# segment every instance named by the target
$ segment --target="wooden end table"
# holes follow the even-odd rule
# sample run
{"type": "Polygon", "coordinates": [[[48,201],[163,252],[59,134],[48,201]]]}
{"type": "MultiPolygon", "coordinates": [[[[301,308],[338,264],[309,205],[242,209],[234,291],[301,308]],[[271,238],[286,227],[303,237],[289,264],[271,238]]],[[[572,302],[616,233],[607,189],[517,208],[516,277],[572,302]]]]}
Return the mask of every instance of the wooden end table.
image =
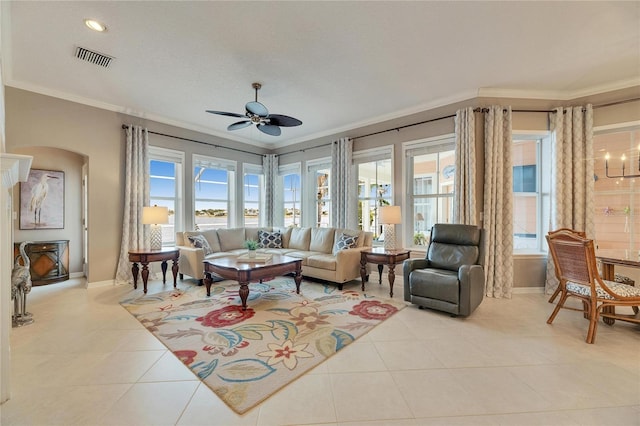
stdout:
{"type": "Polygon", "coordinates": [[[395,279],[395,274],[394,270],[396,265],[402,262],[410,257],[410,250],[400,249],[385,249],[381,247],[373,247],[375,248],[366,249],[361,251],[361,269],[362,291],[365,291],[365,284],[367,277],[366,263],[373,263],[378,265],[379,277],[379,284],[381,284],[382,271],[384,265],[387,265],[389,269],[388,276],[390,287],[390,297],[393,297],[393,287],[395,279]]]}
{"type": "Polygon", "coordinates": [[[166,281],[167,261],[173,261],[172,268],[174,289],[177,285],[178,265],[180,251],[176,248],[163,248],[159,250],[147,250],[143,249],[137,250],[128,250],[129,261],[133,263],[132,267],[132,271],[134,282],[134,289],[137,289],[137,284],[139,268],[138,263],[142,263],[142,271],[143,289],[144,293],[147,293],[147,284],[149,273],[148,265],[150,262],[161,261],[161,265],[163,278],[163,285],[166,281]]]}
{"type": "Polygon", "coordinates": [[[240,286],[239,294],[241,299],[243,311],[248,307],[246,303],[249,292],[248,284],[252,281],[258,281],[267,278],[272,278],[290,273],[294,273],[294,278],[296,286],[296,291],[299,295],[302,276],[302,259],[279,255],[274,254],[271,260],[264,263],[252,262],[238,262],[237,256],[227,256],[204,261],[204,283],[206,287],[207,296],[210,296],[210,290],[212,283],[212,273],[219,275],[223,278],[237,281],[240,286]]]}

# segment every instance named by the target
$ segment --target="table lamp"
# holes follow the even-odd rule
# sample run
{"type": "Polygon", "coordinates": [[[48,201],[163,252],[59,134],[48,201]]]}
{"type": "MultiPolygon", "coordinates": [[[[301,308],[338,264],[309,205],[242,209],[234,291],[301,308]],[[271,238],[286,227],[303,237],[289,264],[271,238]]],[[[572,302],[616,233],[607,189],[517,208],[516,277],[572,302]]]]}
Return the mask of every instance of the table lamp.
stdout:
{"type": "Polygon", "coordinates": [[[393,250],[396,248],[395,241],[395,224],[401,223],[401,210],[400,206],[383,206],[379,208],[378,215],[379,224],[380,223],[384,225],[384,250],[393,250]]]}
{"type": "Polygon", "coordinates": [[[424,217],[422,213],[421,212],[417,212],[415,216],[415,220],[417,223],[417,230],[420,231],[421,231],[421,226],[420,222],[423,222],[424,221],[424,217]]]}
{"type": "Polygon", "coordinates": [[[160,224],[165,224],[169,223],[168,218],[168,207],[160,207],[155,205],[152,207],[143,207],[142,219],[142,223],[151,225],[150,242],[150,246],[151,250],[160,250],[162,247],[162,230],[160,224]]]}

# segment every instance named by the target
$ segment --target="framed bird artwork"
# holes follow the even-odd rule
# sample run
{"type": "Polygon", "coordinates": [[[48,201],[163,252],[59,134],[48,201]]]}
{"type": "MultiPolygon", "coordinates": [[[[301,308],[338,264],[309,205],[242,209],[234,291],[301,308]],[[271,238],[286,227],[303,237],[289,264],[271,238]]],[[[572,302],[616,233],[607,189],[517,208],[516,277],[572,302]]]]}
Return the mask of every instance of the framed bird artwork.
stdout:
{"type": "Polygon", "coordinates": [[[65,190],[64,171],[58,171],[31,169],[27,181],[20,184],[20,200],[19,229],[24,230],[55,229],[64,229],[64,207],[65,199],[64,194],[65,190]]]}

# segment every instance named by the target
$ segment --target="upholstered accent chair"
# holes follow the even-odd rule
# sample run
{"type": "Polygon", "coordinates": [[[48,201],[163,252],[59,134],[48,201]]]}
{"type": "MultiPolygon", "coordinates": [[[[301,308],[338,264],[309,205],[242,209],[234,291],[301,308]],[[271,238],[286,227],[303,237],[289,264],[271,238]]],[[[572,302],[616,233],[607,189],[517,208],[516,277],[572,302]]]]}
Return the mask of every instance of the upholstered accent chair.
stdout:
{"type": "Polygon", "coordinates": [[[589,320],[589,326],[586,337],[586,343],[594,343],[596,334],[599,317],[610,319],[608,324],[612,325],[615,319],[640,324],[640,317],[636,314],[620,314],[615,312],[615,307],[628,307],[633,308],[640,305],[640,288],[634,287],[630,285],[602,279],[597,269],[594,245],[593,240],[584,238],[584,234],[566,229],[550,231],[546,237],[554,264],[556,275],[560,281],[560,299],[546,323],[552,324],[561,308],[583,312],[584,317],[589,320]],[[582,309],[565,306],[565,302],[570,296],[582,301],[582,309]]]}
{"type": "Polygon", "coordinates": [[[477,226],[457,224],[435,224],[431,230],[430,242],[424,259],[407,259],[403,265],[404,287],[404,300],[423,307],[447,312],[455,316],[469,316],[479,305],[483,299],[485,288],[483,267],[481,265],[481,231],[477,226]]]}

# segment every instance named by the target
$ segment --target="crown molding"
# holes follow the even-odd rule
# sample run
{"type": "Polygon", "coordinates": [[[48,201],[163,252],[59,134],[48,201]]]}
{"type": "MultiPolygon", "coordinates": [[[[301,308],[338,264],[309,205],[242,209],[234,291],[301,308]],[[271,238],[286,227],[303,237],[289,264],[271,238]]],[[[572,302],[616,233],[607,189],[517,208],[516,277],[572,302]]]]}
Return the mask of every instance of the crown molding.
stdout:
{"type": "Polygon", "coordinates": [[[132,109],[71,94],[13,80],[8,80],[5,85],[11,87],[28,91],[84,105],[127,115],[133,117],[156,122],[221,138],[225,140],[239,142],[265,149],[273,149],[274,145],[235,136],[234,136],[190,123],[172,119],[162,116],[132,109]]]}
{"type": "Polygon", "coordinates": [[[629,79],[613,82],[578,90],[568,91],[559,90],[551,91],[529,90],[491,88],[482,88],[478,89],[478,97],[486,97],[531,99],[552,100],[568,101],[585,97],[633,87],[640,86],[640,77],[634,77],[629,79]]]}

